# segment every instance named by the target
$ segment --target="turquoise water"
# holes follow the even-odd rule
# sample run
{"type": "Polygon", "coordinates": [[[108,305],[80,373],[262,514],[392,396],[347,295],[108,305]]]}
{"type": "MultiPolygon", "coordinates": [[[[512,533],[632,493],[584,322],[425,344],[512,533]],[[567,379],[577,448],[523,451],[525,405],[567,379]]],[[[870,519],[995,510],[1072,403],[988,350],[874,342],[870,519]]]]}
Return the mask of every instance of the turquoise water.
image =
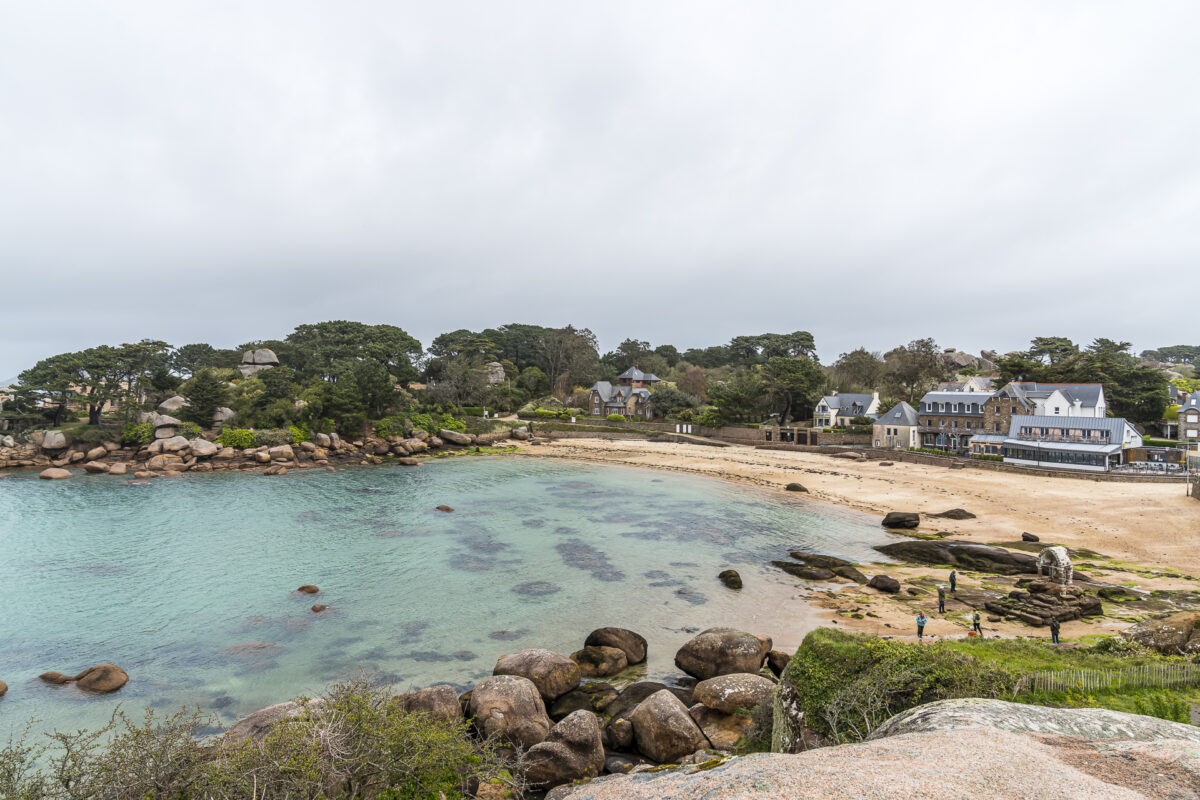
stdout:
{"type": "Polygon", "coordinates": [[[33,472],[0,481],[0,676],[11,688],[0,701],[0,738],[35,715],[40,729],[99,725],[120,702],[126,710],[200,705],[228,722],[254,710],[369,669],[403,688],[446,682],[464,686],[489,674],[499,654],[538,645],[570,654],[595,626],[633,627],[651,641],[650,675],[670,673],[673,653],[695,628],[721,624],[753,625],[771,635],[767,621],[803,614],[803,608],[785,606],[798,584],[765,563],[798,547],[858,560],[878,557],[870,548],[889,539],[874,518],[808,500],[701,477],[515,456],[436,460],[418,468],[356,468],[338,472],[302,471],[279,477],[220,473],[159,480],[137,487],[110,476],[79,476],[67,481],[38,481],[33,472]],[[132,678],[114,695],[97,697],[35,680],[46,669],[72,674],[97,663],[118,663],[132,678]],[[747,589],[732,593],[714,578],[730,565],[742,572],[747,589]],[[293,591],[310,582],[322,590],[314,597],[293,591]],[[308,609],[315,601],[331,607],[319,616],[308,609]],[[434,510],[441,503],[455,507],[453,514],[434,510]]]}

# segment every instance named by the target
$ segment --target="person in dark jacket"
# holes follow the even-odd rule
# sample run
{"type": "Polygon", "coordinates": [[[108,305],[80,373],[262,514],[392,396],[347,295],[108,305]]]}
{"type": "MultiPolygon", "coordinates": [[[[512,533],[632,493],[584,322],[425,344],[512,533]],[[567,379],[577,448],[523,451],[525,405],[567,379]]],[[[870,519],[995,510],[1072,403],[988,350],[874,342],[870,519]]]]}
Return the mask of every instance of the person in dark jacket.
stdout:
{"type": "Polygon", "coordinates": [[[957,577],[956,570],[952,570],[949,576],[950,592],[955,594],[956,590],[956,585],[957,577]]]}
{"type": "Polygon", "coordinates": [[[981,615],[979,611],[975,610],[972,616],[972,629],[982,637],[981,620],[981,615]]]}
{"type": "Polygon", "coordinates": [[[1056,644],[1060,641],[1059,637],[1061,626],[1060,621],[1056,618],[1052,617],[1049,624],[1052,642],[1056,644]]]}
{"type": "Polygon", "coordinates": [[[946,593],[945,589],[942,585],[938,585],[937,589],[938,599],[938,612],[944,614],[945,612],[945,605],[946,593]]]}

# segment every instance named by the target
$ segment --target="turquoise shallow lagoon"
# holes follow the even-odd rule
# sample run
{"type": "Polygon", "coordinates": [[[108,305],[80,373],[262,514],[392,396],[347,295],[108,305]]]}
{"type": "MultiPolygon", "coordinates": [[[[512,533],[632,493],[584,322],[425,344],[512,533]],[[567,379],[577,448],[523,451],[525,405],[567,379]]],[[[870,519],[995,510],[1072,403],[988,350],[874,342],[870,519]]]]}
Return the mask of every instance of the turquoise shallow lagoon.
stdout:
{"type": "Polygon", "coordinates": [[[0,738],[36,715],[39,729],[101,725],[119,703],[127,710],[200,705],[226,721],[367,669],[405,689],[443,681],[463,686],[486,676],[500,654],[538,645],[570,654],[591,629],[609,624],[634,628],[650,641],[649,675],[670,674],[674,650],[697,628],[729,623],[785,639],[813,626],[812,613],[796,596],[797,581],[766,565],[796,547],[859,560],[879,560],[871,546],[890,540],[874,518],[807,499],[704,477],[513,456],[435,460],[419,468],[355,468],[337,472],[299,471],[280,477],[220,473],[154,480],[150,486],[132,486],[110,476],[78,476],[68,481],[39,481],[32,472],[0,481],[0,677],[11,689],[0,701],[0,738]],[[118,663],[132,675],[130,683],[114,695],[97,697],[43,684],[35,676],[48,669],[72,674],[97,663],[118,663]],[[747,585],[741,593],[725,589],[714,576],[728,566],[740,570],[747,585]],[[293,591],[310,582],[322,590],[314,597],[293,591]],[[319,616],[308,610],[315,601],[331,607],[319,616]],[[455,507],[453,514],[434,510],[439,503],[455,507]]]}

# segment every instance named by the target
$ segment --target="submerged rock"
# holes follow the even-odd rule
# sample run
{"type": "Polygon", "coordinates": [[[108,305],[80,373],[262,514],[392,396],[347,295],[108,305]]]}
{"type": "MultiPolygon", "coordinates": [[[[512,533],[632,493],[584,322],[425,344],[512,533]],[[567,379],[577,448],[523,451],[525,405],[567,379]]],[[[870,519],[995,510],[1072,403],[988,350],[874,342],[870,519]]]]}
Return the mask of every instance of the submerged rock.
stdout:
{"type": "Polygon", "coordinates": [[[314,585],[301,585],[296,591],[301,593],[310,594],[315,594],[320,591],[318,587],[314,585]]]}
{"type": "Polygon", "coordinates": [[[726,587],[731,589],[740,590],[743,586],[742,578],[738,572],[732,569],[728,569],[719,573],[717,577],[726,587]]]}

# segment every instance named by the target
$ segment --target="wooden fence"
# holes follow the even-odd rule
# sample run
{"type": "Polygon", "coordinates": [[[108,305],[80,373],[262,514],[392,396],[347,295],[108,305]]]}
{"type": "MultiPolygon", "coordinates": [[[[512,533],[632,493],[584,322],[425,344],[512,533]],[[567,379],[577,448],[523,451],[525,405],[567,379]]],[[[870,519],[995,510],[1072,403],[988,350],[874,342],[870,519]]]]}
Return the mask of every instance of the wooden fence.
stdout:
{"type": "Polygon", "coordinates": [[[1039,672],[1025,676],[1018,687],[1018,691],[1105,691],[1142,688],[1165,688],[1200,684],[1200,664],[1188,663],[1164,663],[1112,669],[1085,669],[1039,672]]]}

